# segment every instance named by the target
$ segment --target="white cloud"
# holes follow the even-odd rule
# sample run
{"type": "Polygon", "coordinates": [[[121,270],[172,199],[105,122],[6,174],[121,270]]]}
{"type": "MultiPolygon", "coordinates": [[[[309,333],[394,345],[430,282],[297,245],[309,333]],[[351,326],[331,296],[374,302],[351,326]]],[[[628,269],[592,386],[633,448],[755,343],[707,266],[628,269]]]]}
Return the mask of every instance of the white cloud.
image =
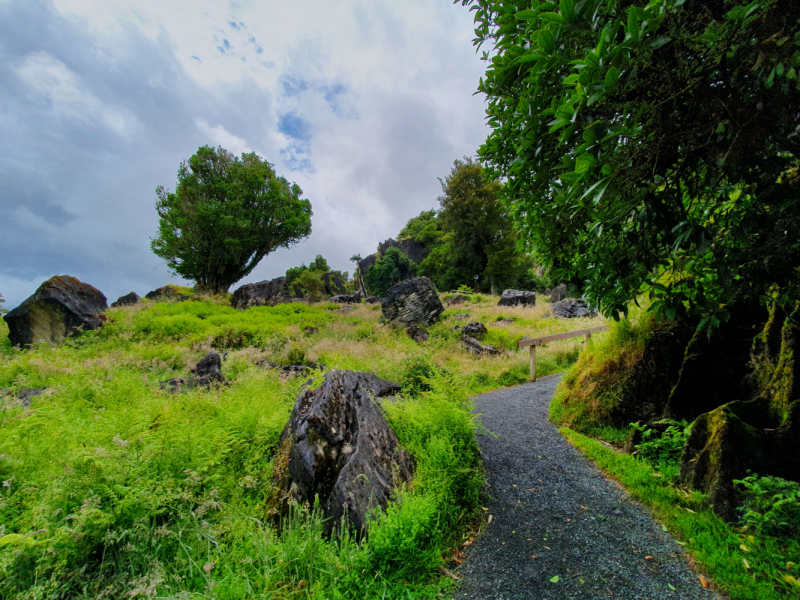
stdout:
{"type": "Polygon", "coordinates": [[[235,135],[226,130],[222,125],[211,127],[205,120],[199,119],[195,122],[198,129],[208,140],[208,144],[214,146],[221,146],[228,150],[236,155],[252,152],[246,141],[242,138],[235,135]]]}
{"type": "Polygon", "coordinates": [[[99,120],[115,133],[122,136],[131,135],[135,125],[133,118],[114,108],[105,106],[100,100],[85,89],[78,76],[61,61],[47,52],[39,51],[28,55],[14,67],[15,73],[35,94],[46,98],[51,102],[54,112],[65,116],[82,120],[88,123],[93,123],[99,120]]]}

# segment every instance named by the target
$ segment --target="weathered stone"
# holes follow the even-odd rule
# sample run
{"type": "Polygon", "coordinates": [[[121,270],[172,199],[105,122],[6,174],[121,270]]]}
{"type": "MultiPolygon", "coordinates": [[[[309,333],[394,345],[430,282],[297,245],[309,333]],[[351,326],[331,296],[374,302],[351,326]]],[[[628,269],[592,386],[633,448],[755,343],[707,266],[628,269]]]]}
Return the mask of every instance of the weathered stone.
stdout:
{"type": "Polygon", "coordinates": [[[324,364],[315,362],[303,363],[297,363],[284,365],[265,360],[262,360],[255,363],[259,366],[278,370],[281,375],[294,376],[308,375],[318,370],[320,371],[324,371],[326,367],[324,364]]]}
{"type": "Polygon", "coordinates": [[[276,462],[277,512],[284,515],[291,504],[313,504],[318,497],[328,532],[336,529],[344,519],[347,526],[359,539],[368,533],[369,514],[377,508],[385,509],[396,488],[412,478],[416,465],[410,454],[400,446],[399,441],[374,399],[398,392],[401,386],[377,378],[374,374],[335,370],[327,374],[322,384],[315,390],[306,389],[300,394],[280,439],[280,449],[276,462]]]}
{"type": "Polygon", "coordinates": [[[42,284],[33,295],[26,299],[21,305],[3,316],[9,328],[8,337],[13,345],[27,348],[34,344],[44,343],[61,344],[65,338],[77,335],[85,331],[99,328],[105,319],[103,312],[107,309],[106,297],[97,289],[70,276],[55,276],[42,284]]]}
{"type": "Polygon", "coordinates": [[[35,397],[39,396],[49,388],[47,387],[43,387],[39,388],[21,388],[17,394],[17,399],[21,401],[21,405],[24,407],[29,407],[31,403],[31,399],[35,397]]]}
{"type": "Polygon", "coordinates": [[[313,335],[318,333],[320,328],[316,327],[307,327],[304,329],[304,333],[308,335],[313,335]]]}
{"type": "Polygon", "coordinates": [[[406,328],[413,325],[430,326],[438,320],[444,309],[433,283],[426,277],[417,277],[397,284],[389,289],[382,304],[382,313],[386,322],[395,326],[406,328]]]}
{"type": "Polygon", "coordinates": [[[291,298],[285,277],[280,277],[267,281],[267,280],[252,284],[243,285],[234,292],[232,300],[232,306],[239,310],[244,310],[251,307],[258,306],[274,306],[278,304],[290,302],[291,298]]]}
{"type": "Polygon", "coordinates": [[[458,320],[465,320],[469,318],[469,313],[457,313],[452,315],[451,315],[453,319],[458,320]]]}
{"type": "Polygon", "coordinates": [[[348,313],[353,312],[357,309],[356,308],[352,306],[346,306],[336,310],[336,312],[343,313],[348,313]]]}
{"type": "Polygon", "coordinates": [[[117,307],[128,306],[137,304],[140,300],[140,296],[133,291],[128,294],[120,297],[113,303],[112,302],[111,307],[117,307]]]}
{"type": "Polygon", "coordinates": [[[405,329],[410,338],[416,342],[419,343],[425,342],[429,340],[429,335],[427,331],[423,328],[418,325],[413,325],[405,329]]]}
{"type": "Polygon", "coordinates": [[[365,303],[370,304],[378,304],[382,302],[383,300],[381,297],[372,295],[366,298],[365,303]]]}
{"type": "Polygon", "coordinates": [[[488,331],[484,324],[480,322],[471,322],[463,327],[462,334],[464,336],[474,338],[480,340],[488,331]]]}
{"type": "Polygon", "coordinates": [[[500,351],[496,348],[490,345],[484,345],[474,338],[467,336],[462,336],[462,342],[467,350],[479,356],[484,355],[491,355],[498,354],[500,351]]]}
{"type": "Polygon", "coordinates": [[[591,311],[583,299],[577,299],[569,298],[555,303],[551,307],[554,315],[558,317],[565,318],[592,317],[596,315],[596,311],[591,311]]]}
{"type": "Polygon", "coordinates": [[[408,256],[412,261],[418,264],[429,254],[429,250],[424,244],[417,242],[411,238],[404,238],[397,241],[391,238],[378,245],[378,254],[383,257],[387,250],[392,247],[398,248],[402,252],[408,256]]]}
{"type": "Polygon", "coordinates": [[[325,295],[332,296],[345,294],[346,290],[345,282],[338,273],[332,271],[324,273],[321,277],[323,283],[325,295]]]}
{"type": "Polygon", "coordinates": [[[463,328],[461,327],[463,326],[457,325],[454,326],[449,329],[452,331],[459,331],[463,328]]]}
{"type": "Polygon", "coordinates": [[[567,287],[564,283],[554,288],[550,293],[550,302],[553,303],[560,302],[566,298],[567,291],[567,287]]]}
{"type": "Polygon", "coordinates": [[[467,300],[467,296],[463,294],[457,294],[453,296],[444,301],[444,305],[445,304],[449,306],[453,306],[463,304],[467,300]]]}
{"type": "Polygon", "coordinates": [[[508,289],[503,292],[501,297],[498,302],[498,306],[534,306],[536,303],[536,294],[533,292],[508,289]]]}
{"type": "Polygon", "coordinates": [[[506,318],[496,322],[497,325],[502,326],[506,326],[511,324],[515,322],[517,320],[513,318],[506,318]]]}
{"type": "Polygon", "coordinates": [[[330,301],[334,303],[345,304],[360,304],[362,298],[361,293],[357,291],[349,294],[336,295],[330,298],[330,301]]]}
{"type": "Polygon", "coordinates": [[[292,288],[294,297],[300,299],[305,298],[304,293],[303,295],[302,288],[297,284],[292,284],[292,288]]]}
{"type": "Polygon", "coordinates": [[[181,296],[179,291],[176,286],[169,284],[149,292],[145,296],[146,299],[156,301],[162,301],[176,299],[181,296]]]}
{"type": "MultiPolygon", "coordinates": [[[[795,376],[800,362],[797,318],[799,310],[782,325],[780,353],[774,360],[773,376],[756,399],[748,401],[733,401],[695,419],[681,458],[681,477],[694,488],[707,493],[711,507],[725,519],[736,519],[736,507],[739,503],[738,491],[732,481],[746,477],[751,472],[800,482],[800,378],[795,376]]],[[[763,335],[768,343],[770,335],[769,328],[774,319],[770,317],[763,335]]]]}
{"type": "Polygon", "coordinates": [[[214,384],[227,384],[227,380],[221,372],[221,356],[213,350],[190,370],[197,376],[188,378],[180,377],[172,378],[168,380],[160,382],[161,389],[173,392],[178,392],[203,387],[210,387],[214,384]]]}

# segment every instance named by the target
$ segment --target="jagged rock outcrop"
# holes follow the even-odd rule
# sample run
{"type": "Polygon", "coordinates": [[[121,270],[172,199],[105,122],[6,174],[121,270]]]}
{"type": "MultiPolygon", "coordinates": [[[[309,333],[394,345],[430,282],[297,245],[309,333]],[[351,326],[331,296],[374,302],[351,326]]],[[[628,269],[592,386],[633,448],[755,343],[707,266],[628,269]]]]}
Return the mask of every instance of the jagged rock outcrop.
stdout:
{"type": "Polygon", "coordinates": [[[333,296],[345,294],[346,290],[345,282],[338,273],[332,271],[322,274],[321,278],[324,288],[324,293],[329,296],[333,296]]]}
{"type": "Polygon", "coordinates": [[[438,320],[444,309],[434,285],[427,277],[417,277],[402,282],[390,288],[386,293],[382,306],[382,313],[385,320],[391,325],[406,328],[416,324],[427,328],[438,320]]]}
{"type": "Polygon", "coordinates": [[[227,384],[227,381],[221,371],[222,358],[217,352],[212,351],[192,368],[191,372],[197,376],[193,377],[178,377],[160,382],[161,389],[173,392],[179,392],[202,387],[208,388],[213,384],[227,384]]]}
{"type": "Polygon", "coordinates": [[[27,348],[34,344],[44,343],[61,344],[65,338],[77,335],[84,331],[98,329],[105,320],[104,312],[107,308],[107,298],[97,289],[70,276],[55,276],[42,284],[33,295],[26,299],[21,305],[3,316],[9,328],[9,338],[12,345],[27,348]]]}
{"type": "Polygon", "coordinates": [[[462,336],[474,338],[480,340],[488,331],[484,324],[480,322],[471,322],[463,327],[462,332],[462,336]]]}
{"type": "Polygon", "coordinates": [[[374,296],[370,296],[365,299],[365,303],[370,304],[378,304],[382,303],[383,299],[382,297],[376,296],[372,295],[374,296]]]}
{"type": "Polygon", "coordinates": [[[591,311],[583,299],[576,299],[570,298],[568,299],[562,300],[552,305],[553,314],[562,318],[591,317],[597,315],[596,311],[591,311]]]}
{"type": "Polygon", "coordinates": [[[272,280],[267,280],[256,283],[243,285],[234,292],[231,303],[233,307],[239,310],[243,310],[255,306],[273,306],[283,303],[291,302],[291,297],[285,277],[279,277],[272,280]]]}
{"type": "Polygon", "coordinates": [[[292,289],[294,298],[301,299],[305,297],[303,293],[302,288],[297,284],[292,284],[292,289]]]}
{"type": "Polygon", "coordinates": [[[755,400],[730,402],[700,416],[694,422],[681,457],[681,477],[689,485],[708,494],[709,502],[717,514],[729,520],[737,517],[738,492],[732,481],[746,477],[749,471],[764,476],[774,476],[800,482],[800,380],[797,376],[799,333],[796,319],[800,310],[796,310],[792,319],[775,319],[779,309],[774,309],[762,336],[756,343],[757,350],[760,341],[765,347],[759,349],[767,352],[757,358],[770,362],[772,374],[759,395],[755,400]],[[778,325],[781,330],[780,353],[774,354],[774,329],[778,325]]]}
{"type": "Polygon", "coordinates": [[[128,294],[120,297],[114,302],[110,306],[115,308],[118,307],[134,305],[138,303],[141,299],[139,295],[132,291],[128,294]]]}
{"type": "Polygon", "coordinates": [[[176,286],[169,284],[148,292],[145,296],[146,299],[154,301],[163,301],[178,299],[181,295],[176,286]]]}
{"type": "Polygon", "coordinates": [[[462,336],[462,342],[467,350],[479,356],[486,355],[494,355],[499,353],[500,351],[493,346],[483,344],[474,338],[467,336],[462,336]]]}
{"type": "Polygon", "coordinates": [[[389,248],[393,247],[397,248],[408,256],[414,263],[421,263],[428,255],[429,251],[425,245],[415,241],[411,238],[404,238],[397,241],[391,238],[378,245],[378,255],[383,256],[389,248]]]}
{"type": "Polygon", "coordinates": [[[503,291],[501,298],[498,302],[498,306],[534,306],[536,303],[536,296],[534,292],[509,289],[503,291]]]}
{"type": "Polygon", "coordinates": [[[360,304],[362,297],[360,292],[356,291],[349,294],[336,295],[330,298],[330,301],[334,303],[345,304],[360,304]]]}
{"type": "Polygon", "coordinates": [[[313,390],[307,389],[301,392],[281,437],[275,470],[277,497],[273,499],[274,511],[284,515],[292,503],[312,505],[318,496],[328,531],[336,529],[344,519],[350,530],[360,539],[368,533],[368,514],[379,507],[385,509],[396,488],[412,478],[416,467],[413,457],[401,447],[398,438],[387,422],[375,399],[388,396],[399,391],[401,386],[381,379],[370,373],[335,370],[328,373],[320,386],[313,390]]]}
{"type": "Polygon", "coordinates": [[[564,283],[554,288],[550,293],[550,303],[556,303],[561,301],[566,298],[567,291],[567,287],[564,283]]]}
{"type": "Polygon", "coordinates": [[[429,340],[429,335],[427,331],[422,327],[418,325],[413,325],[407,328],[406,327],[406,332],[412,340],[418,343],[425,342],[429,340]]]}

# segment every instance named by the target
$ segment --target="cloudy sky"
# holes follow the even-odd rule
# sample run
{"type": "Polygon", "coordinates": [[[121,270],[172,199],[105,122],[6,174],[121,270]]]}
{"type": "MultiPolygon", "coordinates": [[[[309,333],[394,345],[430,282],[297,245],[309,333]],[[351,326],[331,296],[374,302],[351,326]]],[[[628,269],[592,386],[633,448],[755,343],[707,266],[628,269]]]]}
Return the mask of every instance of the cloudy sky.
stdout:
{"type": "Polygon", "coordinates": [[[272,278],[322,252],[334,268],[352,271],[351,254],[373,252],[378,242],[396,234],[408,218],[434,206],[441,189],[437,178],[447,174],[455,158],[473,154],[485,136],[483,98],[472,95],[484,68],[472,45],[472,13],[448,0],[232,0],[0,0],[0,291],[12,309],[53,274],[70,274],[99,288],[111,300],[132,290],[141,294],[175,279],[148,247],[157,225],[154,189],[159,183],[174,190],[178,166],[203,144],[220,145],[234,152],[255,151],[276,165],[277,172],[298,183],[313,206],[312,233],[307,242],[268,255],[244,282],[272,278]]]}

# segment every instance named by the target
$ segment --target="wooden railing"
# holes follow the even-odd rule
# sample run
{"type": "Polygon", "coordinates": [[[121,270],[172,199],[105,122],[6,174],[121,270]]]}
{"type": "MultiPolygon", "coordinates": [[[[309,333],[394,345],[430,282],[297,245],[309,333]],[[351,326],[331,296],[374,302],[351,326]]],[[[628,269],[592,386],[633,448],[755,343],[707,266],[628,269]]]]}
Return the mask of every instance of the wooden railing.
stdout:
{"type": "Polygon", "coordinates": [[[576,337],[585,336],[587,343],[589,342],[593,333],[598,333],[607,329],[607,326],[603,325],[590,328],[545,336],[537,338],[523,338],[518,344],[519,348],[530,347],[530,381],[536,381],[536,346],[560,340],[576,337]]]}

